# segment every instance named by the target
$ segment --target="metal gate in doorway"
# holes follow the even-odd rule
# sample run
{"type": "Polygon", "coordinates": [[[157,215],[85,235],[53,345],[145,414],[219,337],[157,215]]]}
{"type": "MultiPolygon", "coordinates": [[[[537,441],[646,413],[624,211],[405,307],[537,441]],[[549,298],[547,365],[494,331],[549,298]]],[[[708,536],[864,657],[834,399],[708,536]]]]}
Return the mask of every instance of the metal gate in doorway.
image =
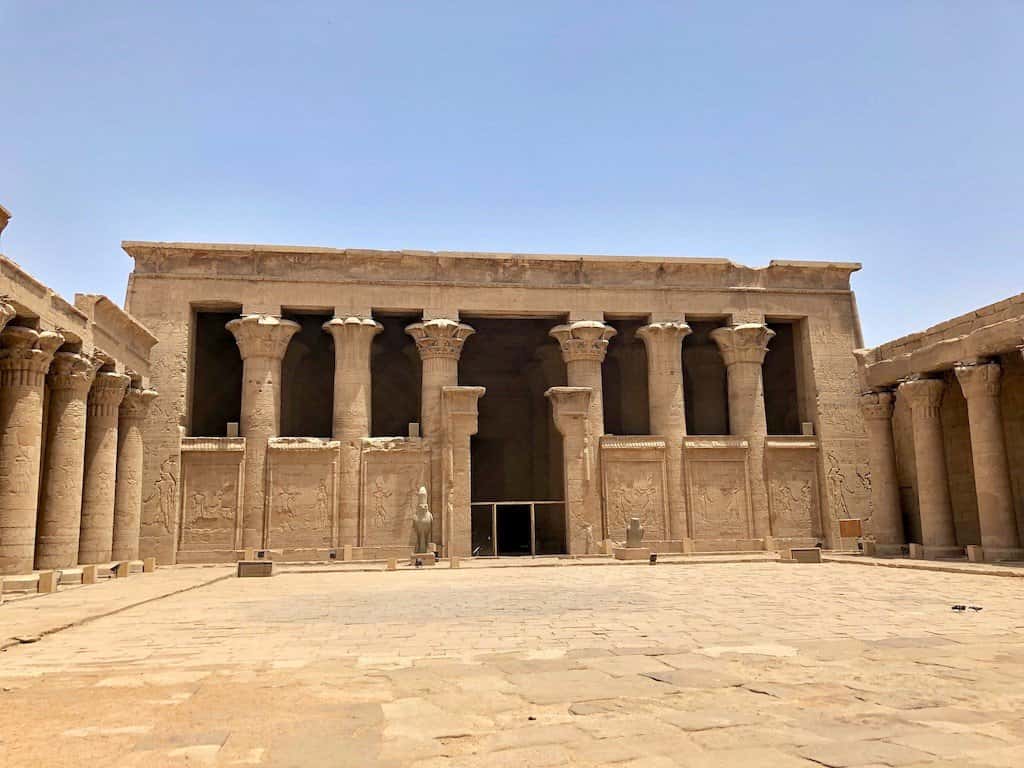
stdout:
{"type": "Polygon", "coordinates": [[[562,501],[476,502],[471,504],[472,555],[480,557],[557,555],[566,553],[566,532],[565,505],[562,501]]]}

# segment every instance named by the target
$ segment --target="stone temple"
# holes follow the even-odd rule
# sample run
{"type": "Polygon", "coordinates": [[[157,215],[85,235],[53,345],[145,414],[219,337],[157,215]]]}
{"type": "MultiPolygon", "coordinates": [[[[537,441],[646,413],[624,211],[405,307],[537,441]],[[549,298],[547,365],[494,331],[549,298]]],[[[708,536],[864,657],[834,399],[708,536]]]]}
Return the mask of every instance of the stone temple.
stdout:
{"type": "Polygon", "coordinates": [[[124,311],[104,296],[80,295],[68,303],[0,256],[0,571],[9,574],[155,556],[161,564],[235,561],[252,549],[276,559],[384,559],[412,554],[418,491],[426,487],[433,518],[431,541],[440,556],[599,555],[625,540],[629,519],[641,518],[647,547],[662,553],[775,550],[816,547],[929,557],[1020,558],[1024,513],[1024,359],[1024,298],[1018,297],[875,349],[864,349],[850,277],[859,264],[779,261],[757,269],[715,259],[394,251],[126,241],[122,247],[134,260],[124,311]]]}

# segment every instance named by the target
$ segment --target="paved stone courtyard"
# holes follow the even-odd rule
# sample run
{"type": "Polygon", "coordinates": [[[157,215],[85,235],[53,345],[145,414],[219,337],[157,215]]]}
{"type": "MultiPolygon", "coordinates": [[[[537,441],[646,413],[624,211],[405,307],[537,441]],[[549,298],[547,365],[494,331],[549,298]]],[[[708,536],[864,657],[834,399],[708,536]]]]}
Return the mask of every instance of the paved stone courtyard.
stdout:
{"type": "MultiPolygon", "coordinates": [[[[226,568],[190,572],[208,583],[9,648],[0,655],[0,766],[179,766],[190,765],[355,766],[704,766],[1020,765],[1024,749],[1024,582],[1017,579],[828,564],[807,566],[756,562],[681,566],[506,568],[355,573],[282,573],[271,579],[225,579],[226,568]],[[982,611],[953,612],[953,604],[981,605],[982,611]]],[[[187,570],[170,568],[145,577],[88,589],[145,589],[147,579],[186,579],[187,570]]],[[[61,595],[27,601],[40,610],[61,595]]]]}

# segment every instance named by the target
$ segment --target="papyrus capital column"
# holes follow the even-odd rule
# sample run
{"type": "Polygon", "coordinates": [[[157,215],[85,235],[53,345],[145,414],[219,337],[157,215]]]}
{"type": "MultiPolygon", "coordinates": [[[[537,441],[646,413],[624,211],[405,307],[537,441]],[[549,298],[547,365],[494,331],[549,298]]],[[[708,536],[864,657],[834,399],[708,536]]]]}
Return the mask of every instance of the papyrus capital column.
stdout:
{"type": "Polygon", "coordinates": [[[933,556],[952,555],[958,552],[954,520],[948,481],[940,408],[946,386],[941,379],[918,378],[903,382],[898,388],[898,396],[907,400],[911,413],[917,488],[922,537],[926,555],[933,556]]]}
{"type": "Polygon", "coordinates": [[[763,392],[762,365],[771,339],[775,334],[766,325],[759,323],[743,323],[716,329],[709,334],[718,346],[727,369],[730,432],[734,435],[746,438],[748,442],[748,467],[755,536],[759,538],[770,536],[770,529],[764,463],[764,446],[767,436],[767,427],[763,392]]]}
{"type": "Polygon", "coordinates": [[[606,538],[594,462],[590,458],[596,451],[596,441],[590,430],[590,402],[594,395],[589,387],[553,387],[545,393],[552,405],[554,424],[563,438],[563,451],[567,540],[569,554],[593,554],[598,541],[606,538]]]}
{"type": "Polygon", "coordinates": [[[471,556],[471,462],[470,439],[478,430],[478,401],[485,393],[485,388],[476,386],[462,387],[443,387],[442,394],[445,425],[444,488],[443,531],[449,556],[471,556]]]}
{"type": "Polygon", "coordinates": [[[964,364],[955,366],[955,373],[967,402],[972,454],[981,539],[986,559],[1017,559],[1024,555],[1020,549],[1020,538],[1017,526],[1000,402],[1001,368],[995,361],[977,364],[964,364]]]}
{"type": "Polygon", "coordinates": [[[435,542],[444,544],[443,515],[437,513],[445,503],[442,487],[443,483],[442,444],[443,435],[442,388],[458,386],[458,364],[466,339],[475,332],[471,326],[451,319],[442,318],[413,323],[406,327],[406,331],[415,341],[422,363],[421,398],[421,434],[432,443],[430,462],[430,499],[434,517],[433,529],[435,542]]]}
{"type": "MultiPolygon", "coordinates": [[[[33,567],[39,488],[44,382],[53,355],[65,339],[60,334],[48,331],[40,332],[25,327],[8,325],[0,334],[0,574],[32,571],[33,567]]],[[[0,319],[10,320],[7,304],[1,304],[0,319]]]]}
{"type": "Polygon", "coordinates": [[[10,321],[14,319],[16,315],[16,310],[11,304],[6,301],[6,297],[0,296],[0,331],[2,331],[10,321]]]}
{"type": "Polygon", "coordinates": [[[142,487],[141,482],[144,453],[142,424],[157,394],[154,390],[131,387],[127,391],[119,407],[112,555],[112,560],[138,560],[142,499],[142,487]]]}
{"type": "Polygon", "coordinates": [[[98,365],[95,361],[80,354],[68,352],[56,352],[47,381],[50,394],[46,436],[46,446],[36,540],[35,567],[41,569],[68,568],[77,564],[81,520],[87,412],[86,402],[98,365]]]}
{"type": "Polygon", "coordinates": [[[130,381],[129,377],[121,373],[100,371],[96,376],[88,396],[83,489],[78,563],[91,564],[110,562],[112,555],[117,458],[119,408],[130,381]]]}
{"type": "Polygon", "coordinates": [[[354,545],[358,544],[358,523],[360,488],[361,439],[370,436],[372,417],[371,347],[374,337],[382,331],[382,326],[369,317],[350,316],[343,318],[335,317],[323,325],[324,331],[332,335],[335,353],[333,424],[332,433],[335,440],[340,441],[340,455],[339,526],[337,546],[354,545]]]}
{"type": "Polygon", "coordinates": [[[323,329],[332,336],[335,350],[334,401],[333,412],[333,437],[340,440],[361,438],[369,436],[371,419],[371,382],[370,355],[373,338],[382,331],[382,326],[371,318],[348,317],[334,318],[323,325],[323,329]]]}
{"type": "Polygon", "coordinates": [[[553,327],[549,333],[559,344],[566,367],[568,387],[589,387],[593,393],[589,403],[589,433],[595,444],[591,452],[592,470],[596,474],[597,464],[597,442],[604,433],[602,368],[609,342],[617,333],[614,328],[601,321],[579,321],[553,327]]]}
{"type": "Polygon", "coordinates": [[[297,323],[270,315],[247,315],[228,322],[225,327],[235,336],[243,363],[243,381],[240,426],[240,434],[246,439],[243,506],[243,548],[262,548],[264,539],[266,458],[268,439],[279,435],[280,419],[281,364],[291,338],[301,328],[297,323]]]}
{"type": "Polygon", "coordinates": [[[891,553],[903,545],[905,540],[900,503],[892,423],[894,396],[891,391],[883,390],[861,394],[860,403],[869,438],[869,455],[871,475],[872,514],[871,527],[876,543],[883,551],[891,553]]]}
{"type": "Polygon", "coordinates": [[[682,342],[692,329],[683,320],[651,323],[638,329],[637,333],[644,341],[647,353],[648,377],[648,392],[651,433],[665,437],[669,487],[668,496],[670,530],[669,534],[672,539],[689,538],[682,474],[682,445],[686,429],[682,363],[682,342]]]}

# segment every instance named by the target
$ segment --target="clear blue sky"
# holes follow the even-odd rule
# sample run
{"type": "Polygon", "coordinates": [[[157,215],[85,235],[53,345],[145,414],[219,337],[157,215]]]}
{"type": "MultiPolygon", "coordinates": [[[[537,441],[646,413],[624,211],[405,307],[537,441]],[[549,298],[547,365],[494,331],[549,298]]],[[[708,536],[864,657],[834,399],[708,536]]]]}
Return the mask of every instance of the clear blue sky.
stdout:
{"type": "Polygon", "coordinates": [[[980,0],[912,2],[486,2],[57,2],[0,0],[0,201],[15,214],[0,249],[60,293],[103,292],[122,300],[131,262],[118,246],[122,239],[254,242],[360,247],[720,256],[756,266],[775,259],[857,260],[865,270],[854,277],[867,343],[877,343],[1024,290],[1024,3],[980,0]]]}

